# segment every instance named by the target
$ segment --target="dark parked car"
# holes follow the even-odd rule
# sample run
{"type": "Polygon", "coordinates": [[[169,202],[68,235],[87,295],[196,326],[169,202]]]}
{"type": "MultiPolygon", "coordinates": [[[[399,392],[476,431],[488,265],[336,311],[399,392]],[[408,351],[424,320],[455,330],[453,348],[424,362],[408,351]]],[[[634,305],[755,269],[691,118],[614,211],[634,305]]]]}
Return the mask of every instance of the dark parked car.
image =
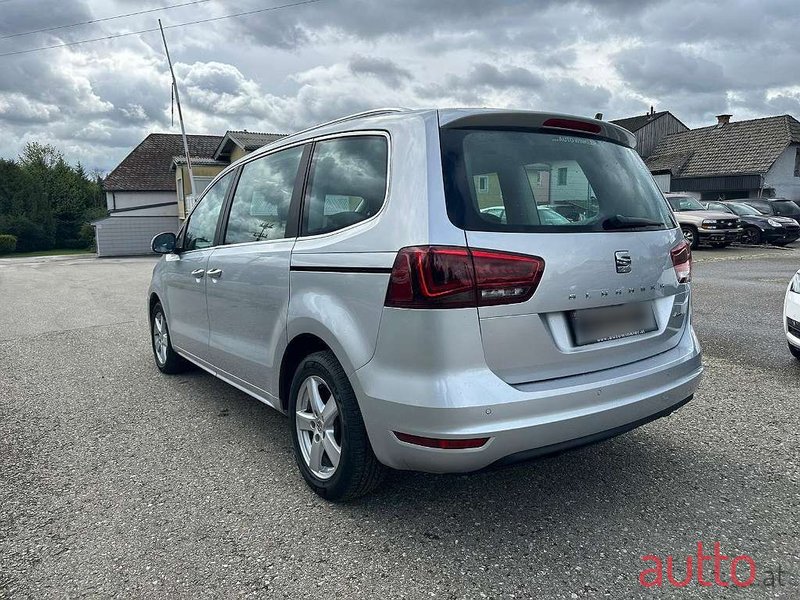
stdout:
{"type": "Polygon", "coordinates": [[[789,217],[800,223],[800,207],[792,201],[784,199],[747,199],[742,201],[755,208],[764,215],[789,217]]]}
{"type": "Polygon", "coordinates": [[[766,243],[783,246],[797,240],[800,236],[800,225],[793,218],[778,216],[766,216],[751,206],[740,202],[725,201],[727,202],[709,202],[705,204],[707,210],[722,211],[727,211],[738,216],[742,223],[743,230],[740,242],[748,244],[757,244],[766,243]]]}

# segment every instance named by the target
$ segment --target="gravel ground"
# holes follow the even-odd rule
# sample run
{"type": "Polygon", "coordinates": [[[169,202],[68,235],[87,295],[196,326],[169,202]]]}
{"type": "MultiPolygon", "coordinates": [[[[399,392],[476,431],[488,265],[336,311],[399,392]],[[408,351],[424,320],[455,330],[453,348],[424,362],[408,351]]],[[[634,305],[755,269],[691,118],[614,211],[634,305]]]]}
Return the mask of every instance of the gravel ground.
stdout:
{"type": "Polygon", "coordinates": [[[695,400],[675,414],[602,444],[496,471],[461,477],[396,472],[375,495],[346,506],[328,505],[306,489],[293,463],[286,418],[199,370],[176,378],[161,376],[152,363],[145,321],[144,293],[153,263],[152,259],[100,260],[88,258],[0,259],[0,598],[134,597],[385,598],[629,598],[675,597],[800,598],[800,413],[797,409],[800,364],[789,356],[779,327],[785,283],[800,265],[800,250],[729,249],[695,253],[695,324],[705,351],[706,375],[695,400]],[[699,540],[709,548],[719,540],[726,555],[749,554],[757,564],[758,584],[746,589],[709,587],[645,589],[637,582],[644,554],[675,555],[679,576],[699,540]],[[762,581],[781,566],[782,586],[766,587],[762,581]]]}

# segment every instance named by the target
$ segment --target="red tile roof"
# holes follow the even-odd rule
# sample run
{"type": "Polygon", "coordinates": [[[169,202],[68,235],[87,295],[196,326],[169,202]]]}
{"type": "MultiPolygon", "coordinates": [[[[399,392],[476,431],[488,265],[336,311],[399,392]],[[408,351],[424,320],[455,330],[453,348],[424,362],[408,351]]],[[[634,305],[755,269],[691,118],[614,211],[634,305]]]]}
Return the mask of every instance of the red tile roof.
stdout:
{"type": "MultiPolygon", "coordinates": [[[[151,133],[104,179],[103,187],[107,191],[176,191],[175,173],[171,169],[173,157],[183,153],[182,136],[178,134],[151,133]]],[[[191,157],[212,158],[217,147],[222,140],[222,136],[204,135],[186,135],[191,157]]]]}

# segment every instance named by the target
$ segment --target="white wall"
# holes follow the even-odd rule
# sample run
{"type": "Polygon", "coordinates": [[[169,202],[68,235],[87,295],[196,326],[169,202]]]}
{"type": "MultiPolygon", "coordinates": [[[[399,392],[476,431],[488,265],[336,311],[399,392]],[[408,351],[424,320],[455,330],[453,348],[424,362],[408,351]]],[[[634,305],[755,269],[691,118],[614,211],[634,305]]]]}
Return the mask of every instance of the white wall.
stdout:
{"type": "Polygon", "coordinates": [[[796,154],[800,145],[791,145],[779,157],[765,176],[764,183],[765,188],[775,188],[775,196],[795,200],[800,200],[800,177],[794,177],[794,171],[796,154]]]}
{"type": "Polygon", "coordinates": [[[131,216],[140,215],[177,217],[178,211],[176,203],[177,197],[175,192],[166,191],[154,192],[119,192],[106,192],[107,209],[109,210],[130,208],[154,204],[165,203],[173,203],[172,205],[160,207],[153,209],[148,209],[141,211],[136,210],[119,213],[122,215],[131,216]]]}
{"type": "Polygon", "coordinates": [[[668,172],[667,174],[659,174],[653,176],[658,187],[665,193],[670,191],[671,176],[668,172]]]}

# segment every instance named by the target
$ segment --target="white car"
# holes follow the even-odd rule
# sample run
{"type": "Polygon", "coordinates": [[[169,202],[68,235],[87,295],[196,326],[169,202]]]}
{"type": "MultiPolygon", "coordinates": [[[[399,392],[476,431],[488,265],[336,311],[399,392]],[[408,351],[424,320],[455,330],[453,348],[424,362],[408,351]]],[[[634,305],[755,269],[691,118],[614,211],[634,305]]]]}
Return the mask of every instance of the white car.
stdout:
{"type": "Polygon", "coordinates": [[[792,278],[786,293],[784,308],[784,326],[790,351],[794,357],[800,359],[800,270],[792,278]]]}

